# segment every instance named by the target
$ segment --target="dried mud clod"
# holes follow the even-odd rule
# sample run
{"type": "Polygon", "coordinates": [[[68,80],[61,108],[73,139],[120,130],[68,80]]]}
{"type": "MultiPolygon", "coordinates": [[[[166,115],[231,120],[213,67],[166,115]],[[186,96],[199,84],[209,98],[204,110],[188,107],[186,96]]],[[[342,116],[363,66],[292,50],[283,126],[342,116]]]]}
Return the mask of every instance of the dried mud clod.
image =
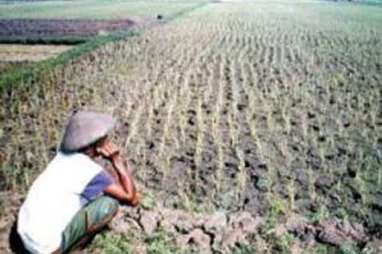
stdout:
{"type": "Polygon", "coordinates": [[[226,251],[238,244],[248,243],[248,237],[256,232],[260,220],[247,212],[239,212],[228,214],[221,212],[217,212],[210,214],[201,214],[183,211],[184,210],[173,210],[165,208],[160,208],[150,211],[138,208],[138,209],[123,208],[123,212],[112,221],[111,225],[112,233],[128,233],[141,234],[147,237],[153,236],[159,232],[163,232],[172,238],[179,249],[191,249],[205,253],[212,253],[212,251],[226,251]]]}
{"type": "MultiPolygon", "coordinates": [[[[255,239],[263,234],[262,229],[267,222],[265,217],[251,215],[250,213],[244,211],[240,212],[225,212],[219,211],[208,214],[204,214],[164,208],[155,208],[149,211],[141,208],[122,208],[122,212],[111,222],[111,234],[132,234],[150,238],[158,233],[167,235],[175,244],[178,249],[183,250],[191,250],[202,253],[230,253],[235,246],[250,245],[255,244],[255,239]]],[[[323,220],[319,222],[313,222],[304,217],[297,214],[291,214],[286,217],[283,223],[281,222],[268,232],[266,237],[281,238],[286,234],[292,235],[295,240],[293,248],[302,249],[320,243],[328,244],[339,248],[349,243],[355,246],[364,246],[371,239],[363,226],[359,224],[337,219],[323,220]]],[[[376,248],[377,241],[373,241],[374,245],[370,245],[368,249],[376,248]]]]}
{"type": "Polygon", "coordinates": [[[321,221],[317,226],[317,236],[320,241],[339,247],[343,245],[344,243],[349,242],[354,242],[359,245],[365,243],[368,239],[366,234],[362,225],[355,223],[351,223],[347,221],[343,221],[332,219],[331,220],[321,221]]]}

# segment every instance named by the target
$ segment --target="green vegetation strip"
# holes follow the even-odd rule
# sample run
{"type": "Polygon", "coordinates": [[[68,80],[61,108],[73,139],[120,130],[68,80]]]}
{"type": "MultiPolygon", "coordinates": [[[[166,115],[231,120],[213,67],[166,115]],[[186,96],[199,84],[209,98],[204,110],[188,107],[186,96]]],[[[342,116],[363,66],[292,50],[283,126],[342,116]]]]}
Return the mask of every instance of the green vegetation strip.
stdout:
{"type": "MultiPolygon", "coordinates": [[[[93,37],[84,43],[78,45],[54,58],[49,59],[36,63],[30,63],[20,67],[11,68],[10,70],[0,75],[0,92],[10,87],[20,83],[24,80],[33,79],[37,77],[43,72],[59,65],[65,64],[74,59],[92,51],[101,46],[111,42],[115,42],[122,39],[125,39],[131,36],[136,36],[140,33],[136,31],[121,31],[110,34],[93,37]]],[[[179,11],[163,19],[162,23],[166,23],[197,9],[207,4],[209,2],[202,2],[190,7],[179,11]]],[[[58,40],[52,44],[59,44],[58,40]]],[[[28,42],[27,37],[24,41],[28,42]]],[[[81,41],[75,41],[79,43],[81,41]]]]}
{"type": "Polygon", "coordinates": [[[7,37],[9,36],[1,37],[0,35],[0,43],[3,44],[16,44],[39,45],[75,45],[87,42],[88,41],[98,36],[86,36],[88,37],[80,36],[44,36],[40,37],[34,36],[21,36],[7,37]]]}
{"type": "Polygon", "coordinates": [[[206,5],[211,2],[202,2],[194,6],[180,11],[175,13],[175,14],[168,17],[169,18],[164,19],[164,22],[169,22],[175,19],[193,11],[202,7],[206,5]]]}

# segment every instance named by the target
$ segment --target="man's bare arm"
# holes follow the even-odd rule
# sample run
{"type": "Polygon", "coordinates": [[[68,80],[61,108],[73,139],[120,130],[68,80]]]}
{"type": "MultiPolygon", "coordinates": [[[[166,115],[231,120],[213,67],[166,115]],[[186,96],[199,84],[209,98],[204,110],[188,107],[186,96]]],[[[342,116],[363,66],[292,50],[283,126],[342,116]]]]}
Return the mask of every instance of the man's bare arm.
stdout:
{"type": "Polygon", "coordinates": [[[114,183],[105,188],[104,193],[113,197],[120,201],[120,202],[125,203],[129,205],[135,206],[138,205],[139,200],[138,197],[139,196],[133,196],[128,194],[121,185],[117,183],[114,183]]]}
{"type": "Polygon", "coordinates": [[[128,194],[134,197],[137,194],[136,189],[132,174],[129,168],[126,168],[120,156],[118,155],[113,157],[112,158],[112,163],[115,170],[118,173],[121,185],[128,194]]]}

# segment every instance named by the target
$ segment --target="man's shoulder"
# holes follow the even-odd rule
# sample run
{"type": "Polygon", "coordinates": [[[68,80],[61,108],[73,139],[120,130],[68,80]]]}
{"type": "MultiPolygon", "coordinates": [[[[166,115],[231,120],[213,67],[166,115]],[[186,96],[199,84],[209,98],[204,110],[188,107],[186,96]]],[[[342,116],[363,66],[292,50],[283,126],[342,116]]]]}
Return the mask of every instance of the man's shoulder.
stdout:
{"type": "Polygon", "coordinates": [[[82,153],[73,153],[67,154],[60,152],[58,152],[55,158],[52,160],[51,165],[47,166],[53,167],[60,171],[63,170],[76,172],[76,174],[96,174],[103,170],[102,166],[97,163],[92,159],[88,156],[82,153]]]}
{"type": "Polygon", "coordinates": [[[83,166],[90,167],[100,167],[100,165],[99,165],[88,156],[82,153],[68,153],[58,152],[51,162],[50,165],[71,164],[80,166],[85,167],[83,166]]]}
{"type": "Polygon", "coordinates": [[[39,193],[38,195],[47,191],[51,193],[45,195],[51,196],[49,195],[78,193],[96,176],[103,171],[103,168],[89,157],[83,154],[78,153],[66,154],[58,153],[52,160],[44,171],[37,178],[32,185],[29,192],[34,193],[39,193]]]}

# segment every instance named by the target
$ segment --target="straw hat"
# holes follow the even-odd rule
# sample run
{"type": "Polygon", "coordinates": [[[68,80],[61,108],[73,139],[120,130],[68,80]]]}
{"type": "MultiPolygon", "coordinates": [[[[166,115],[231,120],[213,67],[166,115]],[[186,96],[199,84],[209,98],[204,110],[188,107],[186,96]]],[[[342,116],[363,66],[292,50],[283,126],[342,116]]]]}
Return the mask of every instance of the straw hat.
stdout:
{"type": "Polygon", "coordinates": [[[79,150],[97,141],[101,138],[105,136],[114,128],[116,121],[111,115],[103,113],[80,111],[73,113],[70,117],[64,133],[64,135],[60,147],[61,151],[66,152],[74,152],[79,150]]]}

